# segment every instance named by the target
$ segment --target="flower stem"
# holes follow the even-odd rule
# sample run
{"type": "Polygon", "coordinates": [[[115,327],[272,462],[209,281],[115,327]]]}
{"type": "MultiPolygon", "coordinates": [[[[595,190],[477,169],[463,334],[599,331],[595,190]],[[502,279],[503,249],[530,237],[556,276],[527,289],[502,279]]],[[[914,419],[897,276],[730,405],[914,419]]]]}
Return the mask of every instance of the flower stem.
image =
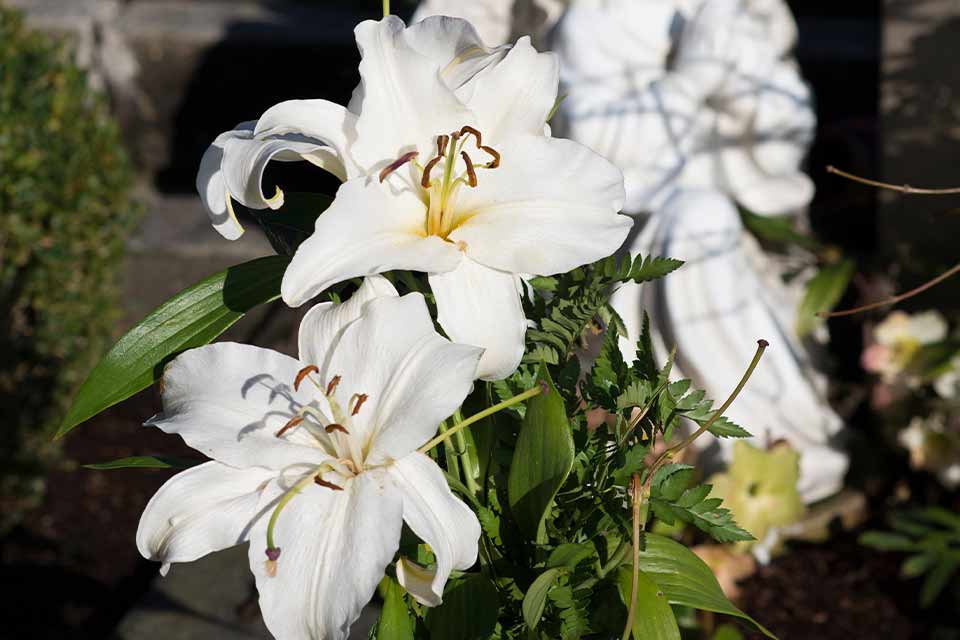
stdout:
{"type": "Polygon", "coordinates": [[[632,504],[633,508],[632,569],[632,581],[630,601],[627,620],[621,640],[628,640],[632,632],[635,619],[639,578],[640,535],[646,520],[646,509],[643,509],[643,523],[641,523],[641,507],[645,502],[645,494],[647,490],[645,486],[641,486],[639,473],[634,473],[631,480],[632,504]]]}
{"type": "Polygon", "coordinates": [[[645,484],[648,489],[656,471],[673,455],[691,444],[714,424],[730,406],[742,390],[750,378],[769,344],[766,340],[760,339],[758,343],[758,348],[750,364],[736,387],[726,400],[700,428],[680,443],[668,449],[661,454],[650,467],[645,484]]]}
{"type": "Polygon", "coordinates": [[[539,384],[530,389],[477,413],[470,417],[456,424],[449,429],[434,438],[420,448],[418,452],[425,453],[441,443],[447,440],[469,426],[479,421],[504,409],[536,396],[544,392],[544,387],[539,384]]]}
{"type": "Polygon", "coordinates": [[[383,10],[383,17],[385,18],[389,16],[390,14],[390,0],[383,0],[382,4],[383,10]]]}

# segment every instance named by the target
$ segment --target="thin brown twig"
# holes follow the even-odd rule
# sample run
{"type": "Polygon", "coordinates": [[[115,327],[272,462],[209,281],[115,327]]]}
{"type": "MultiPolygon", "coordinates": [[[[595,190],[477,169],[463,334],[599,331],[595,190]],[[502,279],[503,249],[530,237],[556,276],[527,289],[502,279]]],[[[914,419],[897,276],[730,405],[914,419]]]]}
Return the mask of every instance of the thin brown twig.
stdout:
{"type": "Polygon", "coordinates": [[[941,274],[921,285],[904,293],[876,302],[845,310],[829,312],[823,311],[817,312],[817,317],[824,318],[842,317],[868,311],[897,303],[919,294],[935,286],[941,282],[960,272],[960,262],[947,271],[941,274]]]}
{"type": "Polygon", "coordinates": [[[850,180],[866,185],[913,195],[939,195],[960,194],[960,187],[937,189],[913,187],[907,184],[901,185],[892,184],[861,177],[841,170],[829,164],[826,168],[827,173],[835,174],[850,180]]]}

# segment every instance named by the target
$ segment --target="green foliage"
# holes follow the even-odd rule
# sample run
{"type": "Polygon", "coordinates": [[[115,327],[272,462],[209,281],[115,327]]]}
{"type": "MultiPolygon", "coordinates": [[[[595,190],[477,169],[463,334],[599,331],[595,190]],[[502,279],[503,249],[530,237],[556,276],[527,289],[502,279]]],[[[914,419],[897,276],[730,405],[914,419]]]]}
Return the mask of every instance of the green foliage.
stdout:
{"type": "Polygon", "coordinates": [[[426,625],[429,630],[431,640],[481,640],[491,637],[496,626],[499,597],[496,589],[486,576],[475,574],[447,586],[442,605],[430,610],[426,618],[426,625]]]}
{"type": "Polygon", "coordinates": [[[111,470],[135,468],[140,469],[185,469],[201,463],[202,461],[163,456],[138,456],[119,459],[104,463],[88,464],[83,467],[93,470],[111,470]]]}
{"type": "Polygon", "coordinates": [[[233,267],[214,275],[179,293],[159,307],[121,338],[88,376],[78,392],[57,434],[62,436],[90,417],[146,388],[161,378],[164,365],[181,352],[210,342],[231,326],[251,309],[279,297],[281,280],[289,259],[280,255],[258,259],[233,267]]]}
{"type": "Polygon", "coordinates": [[[924,509],[895,513],[890,518],[891,531],[868,531],[860,537],[861,544],[882,551],[908,553],[901,566],[901,572],[904,578],[924,578],[919,597],[921,606],[927,607],[934,603],[944,590],[955,578],[960,565],[960,514],[936,506],[924,509]]]}
{"type": "MultiPolygon", "coordinates": [[[[638,585],[636,603],[636,612],[632,627],[632,636],[634,640],[681,640],[680,632],[671,607],[664,594],[653,581],[641,571],[638,576],[638,585]]],[[[627,605],[632,593],[632,570],[628,567],[624,567],[619,570],[617,584],[622,602],[627,605]]]]}
{"type": "Polygon", "coordinates": [[[815,314],[819,312],[828,312],[834,308],[846,290],[855,271],[855,263],[849,259],[842,259],[832,264],[825,266],[807,283],[804,297],[797,311],[796,332],[798,336],[805,337],[824,321],[815,314]]]}
{"type": "Polygon", "coordinates": [[[379,589],[384,602],[382,612],[376,627],[375,640],[414,640],[415,621],[405,601],[405,591],[393,578],[385,577],[382,582],[379,589]]]}
{"type": "Polygon", "coordinates": [[[103,98],[89,88],[85,74],[70,62],[68,52],[48,37],[26,30],[18,13],[0,6],[0,274],[0,413],[5,419],[0,442],[4,512],[14,517],[35,485],[30,476],[42,473],[42,464],[56,454],[56,446],[49,443],[68,400],[90,367],[107,347],[120,316],[120,275],[125,243],[140,214],[128,196],[134,176],[103,98]]]}
{"type": "Polygon", "coordinates": [[[654,516],[670,526],[677,520],[696,526],[719,542],[753,541],[753,535],[737,526],[729,510],[721,507],[722,499],[708,497],[712,488],[712,485],[699,485],[688,489],[695,469],[688,465],[673,464],[664,466],[656,472],[652,480],[650,502],[654,516]]]}

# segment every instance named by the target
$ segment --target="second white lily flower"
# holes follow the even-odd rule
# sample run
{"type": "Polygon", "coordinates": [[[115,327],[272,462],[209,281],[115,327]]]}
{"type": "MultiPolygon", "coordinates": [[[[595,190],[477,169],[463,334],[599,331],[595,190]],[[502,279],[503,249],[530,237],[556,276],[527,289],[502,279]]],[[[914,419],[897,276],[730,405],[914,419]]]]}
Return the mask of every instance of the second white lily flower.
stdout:
{"type": "Polygon", "coordinates": [[[437,334],[421,294],[398,297],[390,282],[374,276],[344,305],[320,304],[306,315],[300,329],[300,361],[270,350],[234,343],[219,343],[190,350],[173,361],[164,373],[163,414],[149,422],[166,432],[179,434],[190,446],[214,459],[174,476],[153,496],[141,519],[136,541],[143,556],[165,564],[191,561],[214,551],[249,541],[250,567],[256,579],[264,621],[275,637],[285,640],[343,640],[372,595],[397,551],[404,521],[433,550],[437,567],[425,577],[402,563],[397,576],[424,605],[438,605],[451,570],[466,570],[476,562],[480,525],[474,513],[451,493],[440,467],[418,449],[436,432],[439,423],[455,411],[471,389],[480,349],[451,343],[437,334]]]}

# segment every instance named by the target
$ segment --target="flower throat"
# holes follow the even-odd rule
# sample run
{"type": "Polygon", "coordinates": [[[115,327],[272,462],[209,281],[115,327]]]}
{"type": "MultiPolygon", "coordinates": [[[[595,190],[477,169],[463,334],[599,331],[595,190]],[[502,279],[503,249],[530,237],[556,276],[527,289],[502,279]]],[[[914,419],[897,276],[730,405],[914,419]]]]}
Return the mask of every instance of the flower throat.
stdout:
{"type": "Polygon", "coordinates": [[[425,228],[426,235],[435,235],[445,239],[455,226],[455,216],[454,207],[458,191],[464,185],[474,188],[478,186],[477,169],[495,169],[499,167],[501,158],[500,153],[492,147],[483,145],[481,132],[470,126],[464,126],[459,131],[436,137],[437,153],[424,167],[415,160],[419,154],[415,151],[406,153],[383,169],[378,177],[381,183],[391,174],[406,164],[411,162],[421,174],[420,186],[425,190],[428,206],[425,228]],[[489,162],[476,164],[465,149],[470,137],[475,140],[477,150],[482,151],[490,157],[489,162]],[[435,169],[442,164],[443,176],[436,179],[432,177],[435,169]],[[458,160],[463,160],[465,170],[461,173],[457,174],[458,160]]]}

